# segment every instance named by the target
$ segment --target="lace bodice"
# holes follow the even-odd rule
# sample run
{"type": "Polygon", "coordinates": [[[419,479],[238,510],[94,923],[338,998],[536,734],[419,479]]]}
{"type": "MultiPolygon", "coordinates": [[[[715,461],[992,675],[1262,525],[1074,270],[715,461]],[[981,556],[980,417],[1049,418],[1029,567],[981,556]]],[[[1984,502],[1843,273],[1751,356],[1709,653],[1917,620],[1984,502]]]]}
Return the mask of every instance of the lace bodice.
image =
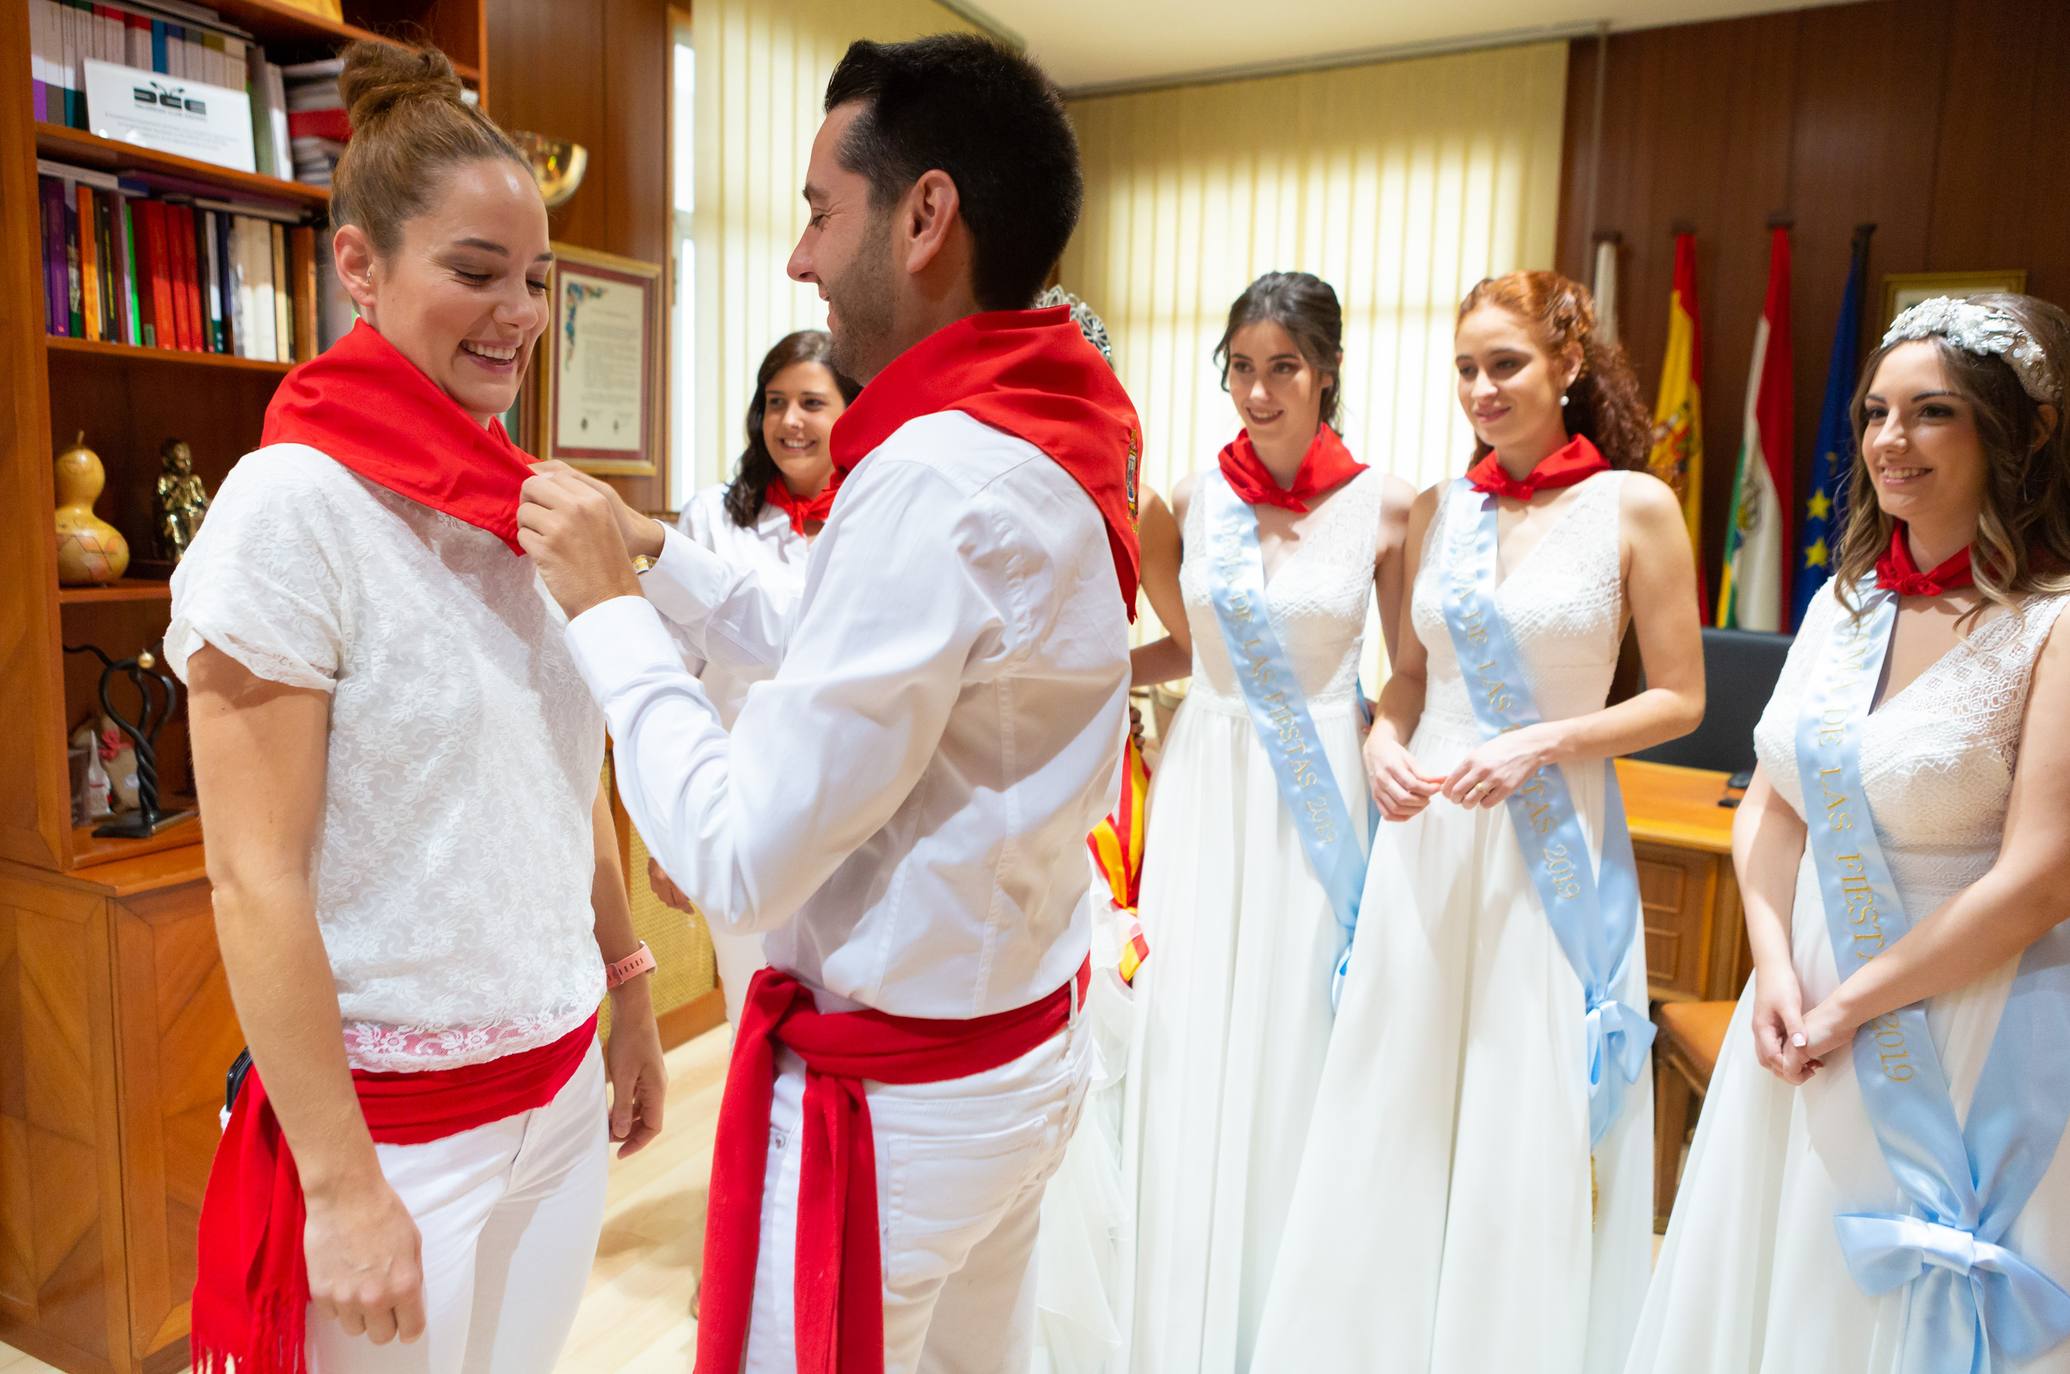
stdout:
{"type": "Polygon", "coordinates": [[[332,965],[352,1066],[381,1072],[450,1067],[516,1053],[560,1037],[592,1014],[604,990],[590,898],[595,860],[591,813],[602,761],[605,725],[566,648],[563,619],[527,559],[514,557],[496,536],[372,484],[308,446],[279,444],[245,456],[224,481],[206,524],[174,575],[165,657],[184,679],[190,654],[207,643],[260,677],[330,696],[322,832],[314,862],[315,914],[332,965]]]}
{"type": "MultiPolygon", "coordinates": [[[[2000,847],[2033,666],[2052,626],[2070,598],[2060,595],[2027,597],[2019,611],[1990,618],[1869,715],[1862,732],[1862,783],[1893,874],[1915,920],[1940,900],[1978,880],[1992,865],[2000,847]]],[[[1846,614],[1829,585],[1813,599],[1755,735],[1757,755],[1778,793],[1802,815],[1803,799],[1796,764],[1796,720],[1813,668],[1837,616],[1846,614]]]]}
{"type": "MultiPolygon", "coordinates": [[[[1271,622],[1289,663],[1311,704],[1355,692],[1368,606],[1372,597],[1386,475],[1369,467],[1328,498],[1305,525],[1299,542],[1267,576],[1266,595],[1271,622]]],[[[1242,709],[1242,696],[1210,596],[1211,548],[1206,516],[1208,483],[1225,483],[1218,469],[1201,474],[1185,515],[1183,558],[1180,577],[1193,651],[1191,695],[1220,699],[1242,709]]]]}
{"type": "MultiPolygon", "coordinates": [[[[1495,601],[1514,638],[1539,716],[1545,719],[1562,719],[1593,712],[1604,705],[1617,663],[1625,616],[1620,550],[1620,513],[1625,473],[1609,471],[1587,479],[1516,566],[1500,566],[1495,601]]],[[[1423,721],[1479,735],[1442,609],[1442,558],[1457,523],[1480,518],[1480,499],[1451,482],[1441,489],[1439,509],[1427,532],[1412,598],[1412,624],[1429,660],[1423,721]]]]}

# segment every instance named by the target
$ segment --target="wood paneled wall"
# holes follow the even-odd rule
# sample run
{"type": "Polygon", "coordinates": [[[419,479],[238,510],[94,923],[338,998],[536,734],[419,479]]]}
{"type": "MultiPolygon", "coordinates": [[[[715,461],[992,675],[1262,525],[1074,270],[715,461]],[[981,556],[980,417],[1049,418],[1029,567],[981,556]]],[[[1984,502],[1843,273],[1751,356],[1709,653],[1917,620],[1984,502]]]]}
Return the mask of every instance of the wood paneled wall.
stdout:
{"type": "Polygon", "coordinates": [[[1766,217],[1780,211],[1794,216],[1792,301],[1800,489],[1809,464],[1854,224],[1874,221],[1864,345],[1881,329],[1882,277],[1889,273],[2025,268],[2030,292],[2070,302],[2070,196],[2061,179],[2070,163],[2070,6],[2058,0],[1878,0],[1864,3],[1614,35],[1607,41],[1597,212],[1589,223],[1590,143],[1599,66],[1596,40],[1577,40],[1570,59],[1558,268],[1587,281],[1596,228],[1622,233],[1619,303],[1622,333],[1649,400],[1658,384],[1672,265],[1671,226],[1684,219],[1696,228],[1704,358],[1706,565],[1714,586],[1755,330],[1766,284],[1766,217]]]}
{"type": "MultiPolygon", "coordinates": [[[[669,128],[670,38],[667,0],[488,0],[491,112],[506,127],[575,140],[589,151],[585,178],[574,196],[550,215],[555,240],[661,265],[665,282],[670,245],[669,128]]],[[[611,478],[634,506],[658,510],[666,503],[664,478],[611,478]]]]}

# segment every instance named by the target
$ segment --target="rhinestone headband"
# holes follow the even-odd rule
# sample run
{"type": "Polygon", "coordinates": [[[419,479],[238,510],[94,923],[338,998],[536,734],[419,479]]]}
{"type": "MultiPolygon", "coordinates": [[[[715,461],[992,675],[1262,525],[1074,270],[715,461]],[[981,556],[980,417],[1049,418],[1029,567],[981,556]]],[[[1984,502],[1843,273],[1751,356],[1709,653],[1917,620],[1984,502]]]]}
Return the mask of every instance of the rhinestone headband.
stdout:
{"type": "Polygon", "coordinates": [[[2060,379],[2043,349],[2010,313],[2003,309],[1949,297],[1935,297],[1909,308],[1897,318],[1883,337],[1883,345],[1938,336],[1968,353],[2001,357],[2017,376],[2025,392],[2037,403],[2056,405],[2061,399],[2060,379]]]}
{"type": "Polygon", "coordinates": [[[1100,318],[1085,301],[1060,286],[1053,286],[1046,291],[1036,303],[1037,308],[1049,308],[1061,305],[1069,305],[1072,319],[1087,339],[1101,354],[1111,367],[1113,362],[1111,345],[1106,327],[1100,318]]]}

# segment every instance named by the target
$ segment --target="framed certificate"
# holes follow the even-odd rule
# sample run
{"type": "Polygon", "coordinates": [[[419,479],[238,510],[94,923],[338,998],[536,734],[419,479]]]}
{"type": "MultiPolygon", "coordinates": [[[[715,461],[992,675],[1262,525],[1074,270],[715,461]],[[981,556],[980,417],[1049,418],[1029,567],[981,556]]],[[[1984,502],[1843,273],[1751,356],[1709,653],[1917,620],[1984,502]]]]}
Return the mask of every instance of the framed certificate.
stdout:
{"type": "Polygon", "coordinates": [[[543,348],[545,360],[539,452],[595,474],[651,476],[658,472],[662,424],[662,295],[660,266],[555,243],[556,260],[550,281],[551,323],[543,348]]]}

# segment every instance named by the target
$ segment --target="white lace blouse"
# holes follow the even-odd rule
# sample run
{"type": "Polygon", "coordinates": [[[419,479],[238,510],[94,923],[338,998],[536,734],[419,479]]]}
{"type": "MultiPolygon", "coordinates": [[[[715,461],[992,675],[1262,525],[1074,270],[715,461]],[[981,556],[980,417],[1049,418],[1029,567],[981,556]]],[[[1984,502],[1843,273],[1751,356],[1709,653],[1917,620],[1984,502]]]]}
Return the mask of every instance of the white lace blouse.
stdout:
{"type": "Polygon", "coordinates": [[[332,696],[322,829],[314,871],[316,916],[332,963],[352,1067],[383,1071],[454,1067],[530,1049],[566,1034],[590,1015],[604,991],[590,899],[594,860],[590,810],[599,784],[605,729],[564,643],[564,619],[540,585],[530,561],[514,556],[496,536],[371,484],[312,447],[278,444],[245,456],[222,484],[203,529],[175,574],[165,658],[184,679],[190,654],[210,644],[266,679],[332,696]]]}

